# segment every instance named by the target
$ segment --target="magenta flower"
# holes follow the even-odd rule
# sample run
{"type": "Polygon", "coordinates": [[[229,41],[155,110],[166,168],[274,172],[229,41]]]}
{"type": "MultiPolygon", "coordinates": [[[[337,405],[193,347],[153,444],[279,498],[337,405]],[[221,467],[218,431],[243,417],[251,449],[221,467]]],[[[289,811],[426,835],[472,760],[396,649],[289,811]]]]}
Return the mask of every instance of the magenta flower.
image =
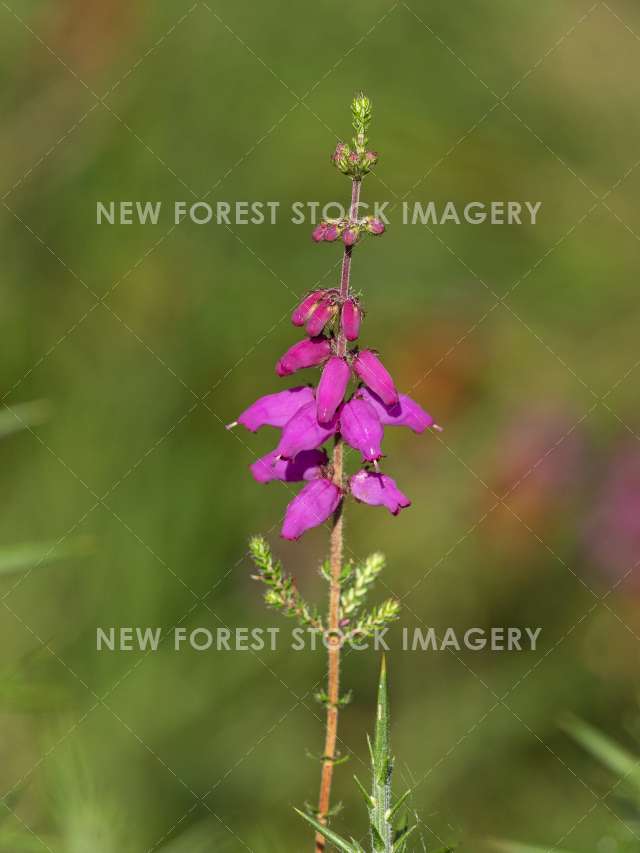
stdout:
{"type": "Polygon", "coordinates": [[[398,402],[390,406],[384,404],[380,397],[366,387],[361,387],[357,393],[358,397],[368,402],[376,412],[383,426],[405,426],[417,433],[423,433],[427,428],[432,427],[437,430],[441,430],[430,414],[425,411],[418,403],[406,395],[398,394],[398,402]]]}
{"type": "Polygon", "coordinates": [[[362,470],[350,478],[350,487],[352,495],[358,500],[373,506],[385,506],[393,515],[397,515],[402,509],[411,505],[409,498],[400,491],[392,478],[380,473],[375,473],[362,470]]]}
{"type": "Polygon", "coordinates": [[[321,524],[329,518],[337,509],[342,497],[341,489],[328,479],[321,478],[309,482],[289,504],[287,508],[281,534],[285,539],[296,540],[307,530],[321,524]]]}
{"type": "Polygon", "coordinates": [[[303,326],[316,307],[319,301],[325,297],[326,291],[322,290],[318,290],[312,292],[306,296],[293,312],[291,318],[291,322],[296,326],[303,326]]]}
{"type": "Polygon", "coordinates": [[[325,239],[325,235],[327,227],[326,223],[321,223],[315,227],[312,233],[312,238],[314,242],[320,242],[325,239]]]}
{"type": "Polygon", "coordinates": [[[317,418],[320,424],[325,424],[333,418],[338,407],[343,401],[350,377],[351,371],[345,359],[334,356],[325,364],[317,390],[317,418]]]}
{"type": "Polygon", "coordinates": [[[263,426],[283,427],[300,408],[314,399],[314,390],[309,386],[298,386],[281,392],[264,396],[260,398],[239,416],[236,422],[229,424],[229,429],[238,423],[254,433],[263,426]]]}
{"type": "Polygon", "coordinates": [[[348,299],[343,303],[341,317],[341,327],[347,341],[355,341],[359,335],[361,319],[361,314],[358,303],[353,299],[348,299]]]}
{"type": "Polygon", "coordinates": [[[312,337],[320,334],[335,312],[335,308],[329,298],[324,298],[318,302],[308,318],[305,327],[306,333],[312,337]]]}
{"type": "Polygon", "coordinates": [[[337,226],[335,225],[331,224],[327,226],[324,236],[324,240],[331,242],[335,241],[339,235],[337,226]]]}
{"type": "Polygon", "coordinates": [[[343,243],[347,246],[353,246],[357,241],[359,236],[357,230],[350,227],[348,227],[343,231],[342,237],[343,243]]]}
{"type": "Polygon", "coordinates": [[[277,455],[286,459],[291,459],[304,450],[313,450],[319,447],[329,438],[334,435],[337,429],[337,420],[335,416],[325,425],[318,423],[315,401],[302,407],[298,411],[284,427],[279,443],[276,449],[277,455]]]}
{"type": "Polygon", "coordinates": [[[327,454],[322,450],[302,451],[292,459],[284,459],[279,457],[276,451],[272,451],[259,459],[250,466],[251,473],[258,482],[265,483],[275,480],[280,480],[288,482],[309,481],[322,476],[322,469],[328,462],[327,454]]]}
{"type": "Polygon", "coordinates": [[[281,358],[276,365],[276,372],[278,376],[287,376],[301,369],[321,365],[331,354],[331,346],[329,340],[321,336],[303,340],[292,346],[281,358]]]}
{"type": "Polygon", "coordinates": [[[370,389],[380,397],[385,405],[392,406],[398,402],[398,394],[392,378],[375,354],[370,350],[366,349],[359,352],[353,362],[353,367],[356,374],[370,389]]]}
{"type": "Polygon", "coordinates": [[[381,219],[370,217],[367,221],[366,227],[368,232],[373,235],[381,235],[385,230],[385,224],[381,219]]]}
{"type": "Polygon", "coordinates": [[[383,436],[383,427],[375,411],[365,400],[354,398],[343,406],[340,415],[340,432],[344,440],[352,447],[361,452],[364,460],[373,462],[382,457],[381,444],[383,436]]]}

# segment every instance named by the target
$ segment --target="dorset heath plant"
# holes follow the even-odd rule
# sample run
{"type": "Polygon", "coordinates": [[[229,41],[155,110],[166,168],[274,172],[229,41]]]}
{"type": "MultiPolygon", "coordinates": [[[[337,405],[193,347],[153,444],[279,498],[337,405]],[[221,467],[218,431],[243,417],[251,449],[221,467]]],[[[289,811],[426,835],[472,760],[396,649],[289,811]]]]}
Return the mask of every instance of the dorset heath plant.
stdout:
{"type": "MultiPolygon", "coordinates": [[[[319,368],[319,381],[264,395],[244,411],[230,427],[240,425],[252,432],[268,425],[281,431],[275,448],[251,466],[253,477],[262,484],[275,480],[304,484],[286,508],[281,534],[287,540],[297,540],[309,529],[328,522],[330,527],[329,556],[321,569],[329,584],[328,610],[325,616],[305,601],[262,537],[253,537],[249,550],[258,569],[257,578],[267,586],[266,603],[306,626],[323,632],[328,648],[328,687],[317,696],[326,709],[326,727],[318,807],[311,819],[317,830],[316,853],[324,851],[334,769],[339,758],[336,746],[340,708],[347,702],[340,694],[340,662],[345,633],[361,638],[371,636],[397,618],[400,605],[393,598],[365,611],[366,595],[384,567],[384,557],[376,553],[360,563],[343,560],[343,513],[350,500],[385,508],[395,516],[412,502],[390,475],[379,470],[385,428],[402,426],[421,434],[429,428],[440,429],[418,403],[400,392],[377,351],[359,343],[364,311],[359,298],[350,290],[353,249],[362,247],[366,239],[384,234],[385,226],[379,218],[358,216],[362,182],[378,161],[378,154],[368,148],[367,135],[372,113],[371,101],[361,93],[350,104],[355,134],[350,144],[339,143],[330,160],[351,182],[350,214],[343,219],[321,221],[311,233],[314,243],[337,243],[343,250],[338,286],[309,292],[291,314],[292,325],[303,329],[306,336],[294,344],[277,360],[276,375],[286,377],[308,368],[319,368]],[[361,461],[354,472],[347,471],[345,449],[351,449],[361,461]]],[[[403,846],[378,846],[374,850],[402,850],[403,846]]]]}

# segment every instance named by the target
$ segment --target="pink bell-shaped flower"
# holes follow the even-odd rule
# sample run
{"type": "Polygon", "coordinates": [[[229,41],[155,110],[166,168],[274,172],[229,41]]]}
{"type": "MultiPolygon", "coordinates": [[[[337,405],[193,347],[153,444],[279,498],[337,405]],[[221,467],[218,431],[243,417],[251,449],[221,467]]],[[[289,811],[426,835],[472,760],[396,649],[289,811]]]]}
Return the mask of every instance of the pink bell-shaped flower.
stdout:
{"type": "Polygon", "coordinates": [[[340,412],[340,423],[339,430],[344,440],[352,447],[361,452],[364,460],[373,462],[382,457],[381,444],[383,436],[383,428],[375,411],[365,400],[353,398],[344,405],[340,412]]]}
{"type": "Polygon", "coordinates": [[[337,417],[335,416],[325,426],[318,423],[315,401],[302,407],[285,426],[282,432],[281,438],[276,450],[277,455],[286,459],[291,459],[304,450],[313,450],[319,447],[337,431],[337,417]]]}
{"type": "Polygon", "coordinates": [[[229,424],[228,428],[240,424],[254,433],[262,426],[270,426],[282,428],[301,407],[314,400],[314,390],[309,386],[299,386],[276,393],[263,396],[241,413],[236,422],[229,424]]]}
{"type": "Polygon", "coordinates": [[[365,349],[359,352],[354,360],[353,365],[356,375],[375,393],[381,398],[384,404],[389,406],[394,405],[398,402],[398,393],[392,378],[377,356],[371,350],[365,349]]]}
{"type": "Polygon", "coordinates": [[[397,515],[402,509],[411,505],[409,498],[400,491],[392,478],[383,474],[361,470],[350,478],[350,487],[352,495],[358,500],[373,506],[385,506],[392,514],[397,515]]]}
{"type": "Polygon", "coordinates": [[[325,363],[317,391],[317,418],[320,424],[328,423],[333,417],[338,407],[343,401],[351,373],[350,369],[344,358],[333,356],[325,363]]]}
{"type": "Polygon", "coordinates": [[[278,456],[277,451],[274,450],[254,462],[250,467],[253,476],[259,483],[265,483],[277,480],[288,482],[309,481],[322,476],[322,467],[328,464],[327,454],[322,450],[315,450],[303,451],[291,459],[284,459],[278,456]]]}
{"type": "Polygon", "coordinates": [[[289,375],[301,369],[316,366],[323,363],[331,354],[331,346],[329,340],[321,336],[300,341],[291,347],[280,359],[276,365],[276,373],[280,376],[289,375]]]}
{"type": "Polygon", "coordinates": [[[284,538],[290,540],[296,540],[307,530],[323,523],[336,511],[342,497],[341,490],[330,480],[322,478],[309,482],[289,504],[286,511],[281,533],[284,538]]]}
{"type": "Polygon", "coordinates": [[[405,426],[417,433],[421,433],[431,427],[440,432],[442,428],[435,424],[433,417],[428,413],[415,401],[405,394],[399,394],[397,403],[390,406],[385,405],[382,400],[367,387],[362,387],[357,392],[356,396],[368,402],[375,410],[383,426],[405,426]]]}

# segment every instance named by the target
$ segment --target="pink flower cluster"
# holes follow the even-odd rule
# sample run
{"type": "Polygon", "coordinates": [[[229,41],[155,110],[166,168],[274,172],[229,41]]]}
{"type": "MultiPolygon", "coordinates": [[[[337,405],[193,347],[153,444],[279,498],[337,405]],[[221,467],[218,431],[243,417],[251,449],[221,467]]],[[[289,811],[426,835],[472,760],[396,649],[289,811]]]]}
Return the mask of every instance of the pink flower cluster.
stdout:
{"type": "Polygon", "coordinates": [[[276,373],[283,378],[305,368],[323,367],[317,387],[302,385],[262,397],[242,413],[231,426],[238,424],[253,432],[264,426],[272,426],[282,431],[275,449],[250,466],[254,478],[262,483],[276,480],[307,483],[287,507],[282,532],[283,538],[295,540],[307,530],[324,522],[334,513],[347,493],[357,500],[375,506],[384,506],[394,515],[411,504],[392,478],[378,471],[378,462],[382,457],[383,429],[388,426],[406,426],[418,434],[430,427],[439,429],[430,415],[414,400],[398,392],[392,378],[374,351],[369,349],[339,347],[339,340],[353,342],[358,339],[362,313],[358,300],[351,296],[344,299],[336,289],[315,290],[304,298],[292,314],[293,325],[305,327],[307,337],[292,346],[276,363],[276,373]],[[335,481],[328,456],[322,445],[338,436],[361,455],[364,467],[348,479],[347,486],[335,481]],[[356,384],[351,394],[347,392],[352,381],[356,384]]]}
{"type": "Polygon", "coordinates": [[[333,242],[340,237],[347,248],[353,246],[359,239],[362,232],[377,236],[385,232],[385,224],[381,219],[371,216],[360,220],[340,219],[323,221],[315,227],[312,233],[312,239],[316,242],[333,242]]]}

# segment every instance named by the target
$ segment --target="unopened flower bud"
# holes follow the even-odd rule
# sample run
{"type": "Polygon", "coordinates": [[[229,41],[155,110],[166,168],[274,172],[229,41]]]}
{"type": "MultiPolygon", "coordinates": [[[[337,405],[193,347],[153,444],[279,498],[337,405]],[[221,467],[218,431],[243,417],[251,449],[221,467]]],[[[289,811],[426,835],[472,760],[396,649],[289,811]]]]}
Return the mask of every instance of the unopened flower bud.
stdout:
{"type": "Polygon", "coordinates": [[[347,299],[342,306],[341,321],[342,329],[348,341],[354,341],[358,338],[361,320],[361,314],[360,309],[357,303],[354,299],[347,299]]]}
{"type": "Polygon", "coordinates": [[[373,235],[379,235],[385,232],[385,225],[383,221],[378,218],[370,217],[367,221],[366,227],[368,232],[373,235]]]}
{"type": "Polygon", "coordinates": [[[335,241],[339,236],[337,227],[333,224],[327,226],[324,236],[324,240],[331,242],[335,241]]]}
{"type": "Polygon", "coordinates": [[[303,326],[311,314],[314,310],[320,300],[324,298],[326,291],[322,290],[317,290],[306,296],[293,312],[291,318],[291,322],[296,326],[303,326]]]}
{"type": "Polygon", "coordinates": [[[321,223],[315,227],[312,233],[312,238],[315,242],[319,242],[325,239],[325,235],[327,228],[326,223],[321,223]]]}
{"type": "Polygon", "coordinates": [[[325,326],[335,313],[335,307],[327,297],[318,302],[315,308],[309,316],[305,326],[306,331],[309,336],[314,337],[320,334],[325,326]]]}
{"type": "Polygon", "coordinates": [[[359,237],[358,232],[355,228],[347,227],[344,231],[342,235],[342,239],[346,247],[347,246],[353,246],[357,242],[359,237]]]}
{"type": "Polygon", "coordinates": [[[276,365],[276,373],[280,376],[290,375],[298,370],[322,364],[331,354],[331,346],[328,339],[321,337],[306,339],[295,344],[283,355],[276,365]]]}

